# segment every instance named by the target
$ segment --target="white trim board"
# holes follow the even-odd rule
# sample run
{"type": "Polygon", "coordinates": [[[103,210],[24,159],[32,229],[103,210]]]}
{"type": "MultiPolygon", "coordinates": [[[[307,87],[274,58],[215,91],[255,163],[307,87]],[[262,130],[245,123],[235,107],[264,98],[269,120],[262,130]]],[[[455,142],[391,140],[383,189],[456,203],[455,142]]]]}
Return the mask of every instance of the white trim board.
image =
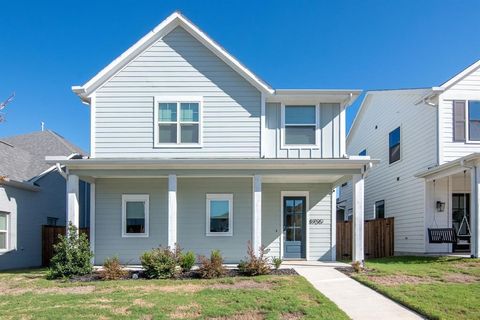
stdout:
{"type": "Polygon", "coordinates": [[[274,90],[267,84],[248,69],[206,34],[179,12],[175,12],[168,17],[118,57],[82,86],[73,86],[72,91],[76,93],[84,102],[90,103],[90,95],[107,81],[121,70],[131,61],[154,43],[172,31],[178,26],[182,27],[207,48],[244,78],[261,92],[273,94],[274,90]]]}
{"type": "Polygon", "coordinates": [[[122,194],[122,227],[121,234],[122,238],[144,238],[149,237],[149,194],[122,194]],[[145,233],[126,233],[126,202],[133,201],[144,202],[145,224],[145,233]]]}

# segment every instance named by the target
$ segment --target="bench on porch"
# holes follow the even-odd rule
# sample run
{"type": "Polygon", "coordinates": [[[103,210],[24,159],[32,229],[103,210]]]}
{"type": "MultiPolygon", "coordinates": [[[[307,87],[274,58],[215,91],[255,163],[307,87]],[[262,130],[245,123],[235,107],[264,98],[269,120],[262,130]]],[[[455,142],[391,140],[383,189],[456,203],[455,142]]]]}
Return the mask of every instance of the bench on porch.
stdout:
{"type": "Polygon", "coordinates": [[[454,251],[458,240],[457,238],[456,231],[454,228],[430,228],[428,229],[429,241],[431,243],[452,243],[454,248],[453,247],[454,251]]]}

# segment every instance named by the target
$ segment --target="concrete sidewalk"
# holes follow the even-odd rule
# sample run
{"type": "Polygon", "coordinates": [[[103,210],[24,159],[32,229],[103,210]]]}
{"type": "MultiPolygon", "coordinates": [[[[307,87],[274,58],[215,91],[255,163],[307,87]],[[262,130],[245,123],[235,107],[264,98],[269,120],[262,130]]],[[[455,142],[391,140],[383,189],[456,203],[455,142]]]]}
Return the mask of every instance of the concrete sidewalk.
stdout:
{"type": "Polygon", "coordinates": [[[406,319],[423,319],[421,316],[356,281],[334,268],[346,264],[336,263],[313,263],[307,262],[303,263],[299,262],[286,263],[282,266],[294,268],[298,273],[304,277],[318,290],[332,301],[340,308],[351,318],[361,320],[366,319],[370,320],[379,319],[385,320],[406,319]]]}

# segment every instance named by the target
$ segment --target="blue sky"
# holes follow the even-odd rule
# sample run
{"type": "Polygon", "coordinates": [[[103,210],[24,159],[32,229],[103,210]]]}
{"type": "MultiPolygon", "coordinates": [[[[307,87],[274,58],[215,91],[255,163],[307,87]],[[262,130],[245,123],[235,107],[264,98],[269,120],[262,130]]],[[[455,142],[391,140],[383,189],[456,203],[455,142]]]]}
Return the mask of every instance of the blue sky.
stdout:
{"type": "MultiPolygon", "coordinates": [[[[246,1],[141,1],[19,1],[1,2],[2,22],[0,33],[0,100],[5,99],[11,92],[16,91],[16,98],[5,111],[7,121],[0,125],[0,137],[40,130],[40,121],[46,122],[46,127],[56,131],[85,149],[89,150],[89,109],[71,92],[70,87],[84,83],[175,10],[179,10],[254,72],[275,88],[307,88],[370,89],[427,87],[439,85],[480,58],[480,0],[446,1],[409,0],[399,1],[246,1]]],[[[358,107],[359,101],[348,111],[347,120],[350,126],[358,107]]]]}

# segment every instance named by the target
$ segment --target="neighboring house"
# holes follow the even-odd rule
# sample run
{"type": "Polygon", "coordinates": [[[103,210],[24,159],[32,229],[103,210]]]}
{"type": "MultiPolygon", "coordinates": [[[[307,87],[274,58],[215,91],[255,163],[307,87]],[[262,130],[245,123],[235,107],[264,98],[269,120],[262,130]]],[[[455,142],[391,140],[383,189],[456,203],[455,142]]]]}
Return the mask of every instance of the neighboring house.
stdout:
{"type": "MultiPolygon", "coordinates": [[[[347,151],[351,154],[366,154],[382,160],[369,173],[365,181],[365,219],[395,217],[395,250],[396,254],[413,253],[449,253],[453,251],[468,252],[479,257],[479,221],[478,216],[480,171],[478,166],[480,147],[480,60],[439,87],[416,89],[370,91],[366,95],[347,138],[347,151]],[[454,228],[457,240],[454,244],[430,242],[428,229],[454,228]]],[[[338,207],[346,219],[352,207],[350,183],[341,187],[338,207]]]]}
{"type": "MultiPolygon", "coordinates": [[[[354,179],[357,183],[355,217],[363,223],[363,172],[374,161],[367,157],[348,158],[345,154],[345,110],[359,95],[359,90],[275,90],[257,77],[181,14],[174,13],[84,85],[72,89],[91,109],[91,158],[84,159],[48,158],[49,163],[60,163],[68,167],[69,219],[77,224],[77,210],[78,178],[91,182],[91,246],[95,254],[95,264],[100,264],[108,257],[119,256],[123,263],[138,263],[140,254],[154,247],[178,245],[197,254],[208,255],[212,249],[220,249],[227,262],[237,262],[246,255],[247,243],[251,241],[256,253],[262,244],[269,250],[268,255],[294,259],[335,260],[335,185],[346,179],[354,179]]],[[[353,259],[363,260],[363,241],[357,240],[353,259]]],[[[356,237],[361,240],[363,230],[357,222],[356,237]]]]}
{"type": "MultiPolygon", "coordinates": [[[[42,261],[42,225],[65,225],[66,195],[66,180],[55,166],[49,165],[45,162],[46,155],[62,155],[70,158],[74,155],[83,154],[82,150],[69,142],[54,132],[47,130],[44,131],[4,138],[0,138],[0,270],[40,266],[42,261]]],[[[84,212],[88,210],[88,191],[88,185],[82,182],[79,187],[81,194],[79,204],[79,212],[84,212]]],[[[79,220],[80,226],[88,226],[88,215],[82,214],[79,220]]]]}

